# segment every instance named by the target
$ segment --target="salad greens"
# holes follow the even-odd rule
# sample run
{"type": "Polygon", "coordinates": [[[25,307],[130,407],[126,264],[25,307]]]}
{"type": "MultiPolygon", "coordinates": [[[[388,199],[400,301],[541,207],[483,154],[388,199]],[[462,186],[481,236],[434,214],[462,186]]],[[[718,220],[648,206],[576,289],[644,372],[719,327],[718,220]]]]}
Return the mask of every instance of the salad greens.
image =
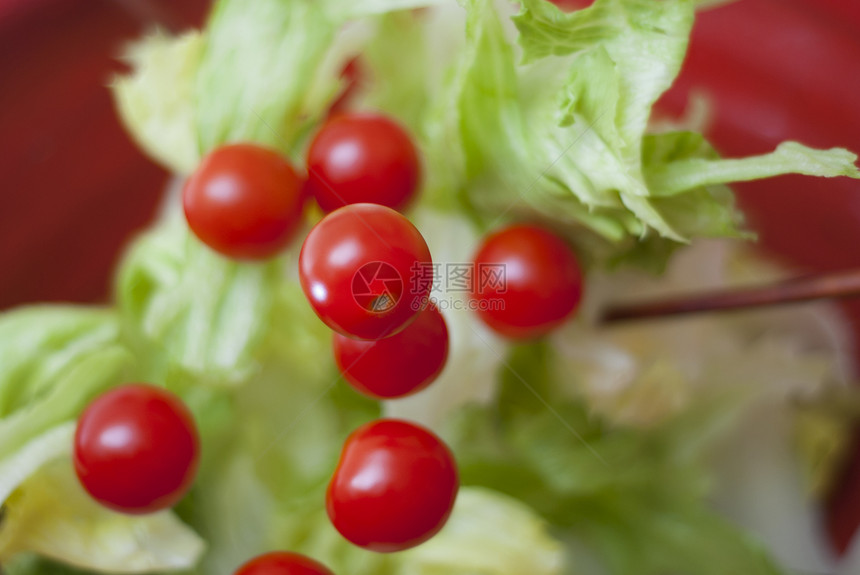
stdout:
{"type": "Polygon", "coordinates": [[[173,173],[187,174],[193,171],[201,157],[197,146],[195,127],[194,83],[203,47],[203,35],[194,30],[177,37],[171,37],[157,31],[144,41],[131,44],[126,55],[126,62],[135,69],[135,74],[117,77],[112,86],[116,106],[127,127],[130,134],[144,151],[173,173]]]}
{"type": "Polygon", "coordinates": [[[240,140],[250,140],[288,151],[305,123],[316,123],[327,108],[327,102],[337,89],[336,77],[327,78],[329,84],[321,90],[312,89],[317,72],[336,31],[336,24],[326,13],[324,3],[311,0],[257,0],[252,10],[248,9],[247,2],[228,0],[216,3],[210,18],[199,69],[196,75],[195,103],[197,108],[196,130],[200,151],[208,151],[220,144],[240,140]]]}
{"type": "MultiPolygon", "coordinates": [[[[678,244],[696,237],[734,237],[745,234],[730,195],[719,184],[797,172],[811,175],[860,177],[854,164],[856,156],[843,150],[815,151],[796,144],[785,144],[773,155],[739,161],[722,160],[706,145],[687,146],[685,135],[646,136],[651,110],[660,95],[668,89],[680,70],[693,20],[694,3],[683,0],[658,1],[600,0],[587,9],[566,13],[545,0],[524,0],[521,12],[514,16],[518,46],[511,43],[493,3],[488,0],[468,1],[466,48],[456,64],[448,102],[455,102],[444,121],[456,133],[447,135],[430,151],[451,156],[451,145],[458,142],[464,174],[457,192],[491,224],[508,215],[536,215],[560,224],[584,226],[611,244],[604,251],[604,259],[640,259],[641,244],[664,239],[678,244]],[[650,143],[656,154],[644,150],[650,143]]],[[[665,262],[659,260],[642,262],[658,268],[665,262]]]]}
{"type": "MultiPolygon", "coordinates": [[[[742,322],[715,320],[654,334],[599,334],[586,319],[545,341],[512,348],[485,332],[465,310],[447,310],[453,359],[437,385],[415,397],[380,406],[340,384],[329,350],[329,333],[305,302],[296,278],[294,253],[264,264],[229,262],[202,246],[188,230],[172,197],[165,216],[131,246],[118,271],[113,307],[36,306],[0,315],[0,559],[7,574],[175,572],[226,575],[251,556],[278,547],[307,553],[345,575],[491,575],[583,573],[779,574],[777,562],[750,536],[708,507],[715,477],[711,451],[749,406],[765,397],[785,408],[788,390],[819,391],[831,349],[812,351],[742,322]],[[324,487],[347,433],[384,412],[425,421],[443,434],[458,455],[464,484],[451,520],[436,539],[397,555],[376,555],[348,545],[330,526],[323,509],[324,487]],[[90,398],[127,380],[168,386],[189,404],[201,429],[203,457],[197,484],[176,510],[138,518],[101,509],[84,495],[71,470],[70,452],[74,421],[90,398]],[[724,363],[732,366],[720,378],[702,373],[724,363]]],[[[482,231],[508,220],[535,217],[569,235],[592,268],[587,305],[594,307],[602,294],[670,280],[606,280],[607,267],[628,263],[663,270],[676,249],[699,238],[750,238],[727,183],[785,174],[860,177],[853,154],[844,150],[814,150],[789,141],[767,156],[723,160],[702,135],[691,131],[651,132],[652,107],[678,76],[697,7],[711,2],[685,0],[596,0],[591,7],[567,13],[545,0],[522,0],[520,7],[488,0],[219,0],[205,29],[176,36],[153,33],[128,50],[134,72],[113,82],[118,111],[132,136],[150,156],[177,174],[189,174],[203,155],[224,142],[255,141],[300,159],[308,137],[346,86],[339,72],[355,56],[368,78],[360,84],[353,105],[386,112],[408,125],[421,145],[427,175],[423,198],[413,215],[439,262],[465,261],[482,231]]],[[[815,478],[825,477],[838,460],[836,456],[815,463],[815,478]]]]}
{"type": "Polygon", "coordinates": [[[118,270],[116,299],[123,326],[128,327],[127,335],[135,339],[136,351],[140,353],[152,347],[156,356],[165,356],[168,362],[161,368],[170,373],[184,373],[198,384],[229,385],[245,382],[255,369],[254,352],[261,344],[267,328],[264,318],[268,318],[272,310],[281,273],[278,262],[255,265],[234,263],[210,251],[193,237],[183,220],[175,215],[138,239],[118,270]]]}

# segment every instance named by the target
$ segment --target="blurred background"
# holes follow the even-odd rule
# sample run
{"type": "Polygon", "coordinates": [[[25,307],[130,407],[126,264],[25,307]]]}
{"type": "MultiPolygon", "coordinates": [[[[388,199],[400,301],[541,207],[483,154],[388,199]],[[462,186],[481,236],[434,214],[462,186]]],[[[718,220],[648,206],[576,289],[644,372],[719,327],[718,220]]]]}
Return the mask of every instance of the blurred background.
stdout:
{"type": "MultiPolygon", "coordinates": [[[[126,42],[155,25],[174,32],[202,24],[210,2],[203,0],[0,0],[0,309],[37,301],[100,302],[109,298],[111,270],[129,239],[152,219],[169,175],[142,155],[121,128],[107,88],[113,76],[124,71],[118,59],[126,42]]],[[[681,79],[660,105],[666,115],[683,115],[691,94],[705,94],[713,106],[709,136],[725,156],[766,153],[789,138],[816,147],[845,147],[860,153],[860,3],[856,0],[742,0],[704,12],[696,24],[692,46],[681,79]]],[[[761,249],[800,270],[818,271],[860,268],[860,181],[846,179],[828,180],[790,176],[735,187],[753,229],[759,232],[761,249]]],[[[829,534],[835,549],[845,551],[860,523],[860,441],[856,453],[826,511],[829,534]]],[[[860,304],[859,300],[842,306],[860,336],[860,304]]],[[[854,357],[860,357],[860,337],[856,337],[854,357]]]]}

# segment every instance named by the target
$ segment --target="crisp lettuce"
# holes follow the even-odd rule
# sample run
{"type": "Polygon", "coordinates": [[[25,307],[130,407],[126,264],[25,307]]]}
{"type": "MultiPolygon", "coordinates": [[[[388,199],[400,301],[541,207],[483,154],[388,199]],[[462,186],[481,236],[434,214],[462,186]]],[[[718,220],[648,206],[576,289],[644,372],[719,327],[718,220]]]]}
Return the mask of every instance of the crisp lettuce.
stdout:
{"type": "Polygon", "coordinates": [[[69,453],[76,424],[70,422],[55,427],[29,442],[11,456],[0,462],[0,500],[5,502],[18,487],[46,463],[61,456],[69,453]]]}
{"type": "Polygon", "coordinates": [[[196,563],[204,549],[204,542],[189,528],[168,511],[140,517],[123,515],[105,509],[92,500],[79,485],[69,461],[66,457],[49,464],[6,500],[3,527],[0,531],[0,560],[4,560],[22,552],[34,552],[46,557],[57,559],[67,564],[92,571],[118,573],[150,573],[191,568],[196,563]]]}
{"type": "Polygon", "coordinates": [[[689,147],[686,134],[653,136],[646,134],[654,105],[678,74],[687,47],[695,6],[690,0],[597,0],[591,7],[568,13],[543,0],[526,0],[515,18],[520,58],[491,1],[467,1],[467,43],[448,84],[443,115],[434,119],[440,125],[427,150],[432,164],[434,156],[446,157],[457,176],[446,191],[479,215],[478,219],[490,225],[510,217],[538,217],[565,225],[592,260],[613,263],[632,260],[659,269],[676,246],[698,237],[732,237],[747,236],[729,190],[722,184],[789,173],[858,177],[854,155],[844,150],[815,151],[795,143],[785,143],[772,155],[736,160],[721,160],[707,144],[689,147]],[[588,229],[599,238],[584,238],[575,229],[588,229]]]}
{"type": "Polygon", "coordinates": [[[188,376],[199,384],[236,385],[246,381],[257,368],[256,351],[261,346],[269,327],[268,320],[281,274],[279,263],[239,263],[230,261],[211,251],[195,238],[177,214],[173,214],[158,226],[140,238],[131,249],[119,269],[116,296],[125,338],[139,354],[149,354],[154,371],[142,373],[147,376],[188,376]]]}
{"type": "Polygon", "coordinates": [[[29,441],[59,424],[75,419],[80,412],[97,394],[111,386],[121,383],[124,376],[130,372],[132,360],[128,350],[118,345],[110,344],[76,362],[56,378],[51,389],[46,391],[27,405],[0,419],[0,460],[9,456],[29,441]]]}
{"type": "Polygon", "coordinates": [[[511,575],[523,573],[538,575],[560,575],[564,561],[562,545],[550,535],[548,524],[540,519],[531,509],[518,501],[489,490],[475,487],[461,489],[450,521],[437,536],[429,542],[402,555],[396,573],[400,575],[443,575],[451,573],[468,573],[476,575],[511,575]]]}
{"type": "MultiPolygon", "coordinates": [[[[0,527],[0,561],[6,562],[26,552],[53,558],[77,567],[119,573],[140,573],[192,567],[205,549],[202,540],[168,511],[142,518],[126,516],[104,509],[83,492],[74,475],[69,458],[75,426],[73,421],[56,426],[30,441],[15,453],[0,461],[0,500],[4,506],[0,527]]],[[[11,573],[18,572],[17,559],[12,564],[11,573]]]]}
{"type": "Polygon", "coordinates": [[[286,151],[291,151],[306,124],[317,120],[338,88],[336,75],[331,77],[328,89],[312,98],[310,89],[336,31],[336,24],[326,12],[325,2],[310,0],[258,0],[250,10],[247,3],[239,0],[224,0],[216,4],[209,21],[195,89],[197,112],[196,126],[200,151],[204,153],[223,143],[239,141],[253,141],[286,151]]]}
{"type": "Polygon", "coordinates": [[[173,172],[187,174],[193,170],[200,158],[195,129],[196,108],[194,98],[194,81],[202,52],[203,38],[199,32],[193,31],[174,37],[158,31],[132,44],[127,51],[126,59],[135,71],[131,74],[120,76],[112,83],[112,88],[119,115],[128,131],[146,153],[173,172]]]}
{"type": "Polygon", "coordinates": [[[56,386],[61,376],[89,357],[100,354],[105,347],[117,341],[119,333],[119,326],[115,312],[108,309],[45,305],[21,308],[4,314],[0,319],[0,417],[4,417],[31,404],[56,386]]]}
{"type": "Polygon", "coordinates": [[[842,176],[860,179],[860,172],[856,167],[857,156],[847,150],[836,148],[827,151],[812,149],[794,142],[782,143],[772,154],[741,159],[717,159],[692,156],[667,158],[665,163],[654,163],[646,168],[646,178],[655,195],[661,197],[673,196],[686,191],[713,185],[760,179],[790,173],[821,177],[837,177],[842,176]]]}

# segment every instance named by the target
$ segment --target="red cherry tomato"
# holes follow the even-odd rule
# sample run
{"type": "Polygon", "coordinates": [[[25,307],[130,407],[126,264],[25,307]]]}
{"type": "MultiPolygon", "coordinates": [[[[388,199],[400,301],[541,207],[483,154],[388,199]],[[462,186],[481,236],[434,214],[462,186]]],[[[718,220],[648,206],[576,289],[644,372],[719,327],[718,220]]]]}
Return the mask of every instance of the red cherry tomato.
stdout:
{"type": "Polygon", "coordinates": [[[454,505],[459,485],[456,463],[448,447],[435,435],[422,427],[403,421],[389,419],[373,422],[359,428],[347,438],[338,466],[327,490],[327,512],[334,526],[352,544],[377,552],[397,552],[419,545],[435,535],[445,524],[454,505]]]}
{"type": "Polygon", "coordinates": [[[558,7],[565,12],[570,12],[589,7],[594,3],[594,0],[549,0],[558,7]]]}
{"type": "Polygon", "coordinates": [[[413,273],[431,264],[430,252],[421,234],[404,216],[387,207],[371,204],[354,204],[335,211],[324,218],[309,233],[302,247],[299,260],[300,278],[304,292],[318,316],[332,329],[344,335],[364,339],[379,339],[395,334],[413,320],[429,294],[430,285],[413,285],[413,273]]]}
{"type": "Polygon", "coordinates": [[[300,224],[305,196],[303,183],[288,161],[275,151],[252,144],[233,144],[218,148],[206,157],[186,183],[183,193],[184,209],[189,225],[198,238],[210,247],[228,257],[240,259],[264,259],[276,255],[289,241],[300,224]]]}
{"type": "Polygon", "coordinates": [[[302,555],[290,552],[272,552],[255,558],[244,564],[236,571],[234,575],[333,575],[332,571],[316,561],[302,555]]]}
{"type": "Polygon", "coordinates": [[[199,459],[199,439],[192,415],[178,397],[163,389],[145,384],[129,384],[109,391],[94,400],[79,418],[74,441],[74,466],[80,482],[90,495],[108,508],[130,514],[145,514],[171,507],[183,497],[194,479],[199,459]]]}
{"type": "Polygon", "coordinates": [[[358,340],[335,334],[333,341],[334,355],[338,366],[345,379],[360,392],[375,398],[395,398],[407,396],[425,388],[436,379],[444,367],[448,352],[448,331],[444,318],[435,305],[430,304],[420,312],[414,321],[396,335],[377,341],[358,340]]]}
{"type": "Polygon", "coordinates": [[[477,303],[477,314],[488,326],[500,334],[513,339],[528,339],[545,335],[574,313],[580,302],[582,294],[582,276],[575,254],[563,240],[549,231],[530,225],[516,225],[498,231],[486,237],[475,257],[476,282],[473,298],[477,303]],[[484,274],[482,270],[503,275],[484,274]]]}
{"type": "Polygon", "coordinates": [[[409,134],[397,123],[386,116],[365,114],[344,114],[332,118],[320,129],[310,146],[307,159],[308,173],[308,188],[324,211],[329,212],[348,204],[361,203],[374,203],[400,210],[406,206],[414,195],[420,180],[421,168],[418,153],[409,134]]]}

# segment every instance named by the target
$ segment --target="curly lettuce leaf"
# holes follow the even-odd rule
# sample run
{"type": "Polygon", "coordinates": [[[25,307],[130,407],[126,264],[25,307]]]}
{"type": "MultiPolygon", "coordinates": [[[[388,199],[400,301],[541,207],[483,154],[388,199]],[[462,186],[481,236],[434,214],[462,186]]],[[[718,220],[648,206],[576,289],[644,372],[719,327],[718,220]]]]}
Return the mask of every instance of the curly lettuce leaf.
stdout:
{"type": "Polygon", "coordinates": [[[148,155],[173,172],[187,174],[193,170],[200,158],[197,142],[195,119],[194,83],[204,44],[202,35],[194,30],[175,37],[158,31],[137,41],[128,48],[125,59],[132,68],[133,73],[117,77],[111,86],[119,115],[129,133],[148,155]]]}
{"type": "Polygon", "coordinates": [[[78,568],[109,573],[149,573],[193,568],[204,549],[204,543],[191,529],[184,525],[168,510],[145,516],[127,516],[110,511],[94,502],[81,488],[68,459],[63,458],[49,464],[22,485],[5,501],[3,522],[0,526],[0,559],[5,560],[24,552],[36,553],[78,568]]]}
{"type": "Polygon", "coordinates": [[[443,3],[448,0],[327,0],[331,7],[330,10],[342,19],[350,19],[372,15],[376,15],[419,8],[427,7],[443,3]]]}
{"type": "Polygon", "coordinates": [[[336,76],[331,75],[329,88],[323,95],[309,99],[312,86],[337,29],[337,23],[327,14],[325,2],[315,0],[260,0],[251,4],[238,0],[222,0],[216,4],[207,27],[205,43],[196,80],[197,126],[199,149],[203,154],[223,143],[239,141],[252,141],[290,152],[307,123],[319,118],[338,88],[336,76]]]}
{"type": "Polygon", "coordinates": [[[65,373],[118,339],[119,327],[116,314],[108,309],[94,308],[77,308],[70,306],[44,305],[20,308],[3,314],[0,318],[0,416],[5,416],[36,401],[54,387],[65,373]]]}
{"type": "Polygon", "coordinates": [[[433,88],[432,82],[431,63],[434,56],[429,47],[429,30],[420,17],[408,12],[388,13],[378,19],[374,33],[362,52],[359,60],[360,70],[369,77],[364,79],[362,87],[366,92],[361,99],[360,106],[371,110],[382,110],[396,118],[418,136],[423,128],[424,117],[433,88]]]}
{"type": "Polygon", "coordinates": [[[398,575],[446,575],[451,573],[464,572],[476,575],[511,575],[525,573],[537,575],[560,575],[564,562],[562,545],[549,534],[548,524],[523,503],[487,489],[473,487],[461,489],[450,520],[439,534],[427,543],[402,554],[398,575]]]}
{"type": "Polygon", "coordinates": [[[856,167],[857,155],[843,149],[816,150],[794,142],[784,142],[771,154],[740,159],[705,158],[692,156],[671,158],[646,166],[646,178],[654,195],[661,197],[670,197],[686,191],[713,185],[761,179],[790,173],[829,178],[842,176],[860,179],[860,170],[856,167]]]}
{"type": "Polygon", "coordinates": [[[675,80],[686,52],[696,3],[689,0],[596,0],[591,7],[567,13],[546,0],[524,0],[521,12],[513,17],[522,58],[520,62],[494,4],[486,0],[464,1],[467,12],[466,46],[449,81],[432,136],[428,164],[444,157],[454,175],[448,182],[447,194],[456,196],[481,222],[492,224],[510,217],[541,218],[564,227],[592,259],[609,263],[633,261],[660,270],[675,247],[700,237],[749,237],[726,183],[800,172],[811,176],[858,176],[854,155],[844,150],[813,150],[794,143],[784,143],[774,154],[737,160],[722,160],[707,143],[673,135],[650,136],[647,131],[654,104],[675,80]]]}
{"type": "Polygon", "coordinates": [[[256,355],[269,330],[269,316],[281,277],[281,270],[278,261],[258,264],[230,261],[211,251],[192,236],[186,225],[176,216],[170,216],[158,226],[139,239],[129,252],[119,269],[116,294],[124,335],[134,349],[147,356],[147,365],[154,369],[145,375],[163,378],[180,373],[192,378],[199,384],[204,382],[214,385],[235,385],[246,381],[258,366],[256,355]]]}
{"type": "Polygon", "coordinates": [[[32,400],[25,406],[0,419],[0,460],[9,456],[31,440],[57,425],[76,418],[85,405],[99,393],[110,387],[121,383],[125,374],[129,373],[132,365],[132,358],[126,348],[116,344],[107,344],[81,358],[58,375],[51,388],[32,400]]]}

